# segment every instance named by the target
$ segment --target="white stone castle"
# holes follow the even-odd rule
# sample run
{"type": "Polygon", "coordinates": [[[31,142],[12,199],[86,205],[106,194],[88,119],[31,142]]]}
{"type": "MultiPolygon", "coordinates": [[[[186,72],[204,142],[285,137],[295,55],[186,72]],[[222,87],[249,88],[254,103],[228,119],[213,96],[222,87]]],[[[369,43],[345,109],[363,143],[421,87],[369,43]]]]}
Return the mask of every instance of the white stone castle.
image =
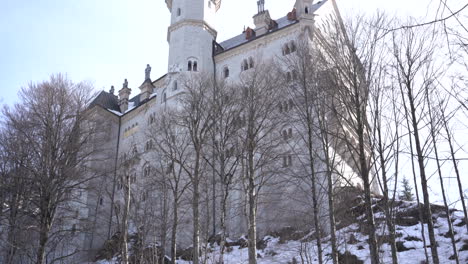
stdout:
{"type": "MultiPolygon", "coordinates": [[[[141,93],[130,99],[131,89],[126,80],[116,96],[113,87],[109,92],[101,91],[91,104],[93,113],[103,118],[107,133],[102,142],[102,146],[106,150],[102,157],[110,155],[114,158],[95,162],[105,177],[92,181],[93,190],[86,193],[85,201],[81,206],[78,219],[85,219],[87,231],[82,235],[83,247],[91,252],[90,257],[118,230],[121,223],[122,205],[121,161],[126,159],[128,155],[139,155],[143,157],[131,165],[129,173],[137,188],[131,198],[141,202],[144,213],[155,216],[151,224],[159,225],[158,212],[146,211],[144,203],[161,204],[157,193],[146,193],[145,188],[151,166],[158,162],[145,154],[146,150],[150,149],[152,143],[147,137],[148,127],[168,104],[177,104],[176,99],[183,89],[180,79],[186,74],[211,74],[217,78],[224,78],[232,82],[238,81],[241,74],[252,69],[262,61],[278,58],[296,53],[299,38],[313,42],[313,32],[329,19],[341,20],[335,0],[297,0],[294,6],[284,12],[284,17],[272,19],[264,6],[264,0],[258,1],[258,13],[253,16],[255,28],[247,28],[239,35],[222,42],[217,41],[217,33],[214,19],[218,10],[221,6],[221,0],[165,0],[171,15],[171,19],[167,34],[169,45],[168,73],[152,81],[150,75],[151,68],[147,65],[145,79],[139,88],[141,93]]],[[[262,234],[287,225],[300,226],[311,213],[295,211],[294,200],[290,196],[299,194],[300,186],[286,186],[277,190],[274,198],[266,199],[262,205],[265,210],[259,212],[258,230],[262,234]]],[[[238,236],[247,233],[246,220],[241,209],[237,210],[229,211],[228,228],[231,236],[238,236]]],[[[190,227],[180,232],[180,246],[190,245],[190,227]]],[[[289,156],[284,159],[285,167],[294,164],[294,157],[289,156]]],[[[189,209],[181,209],[181,217],[189,219],[191,214],[189,209]]],[[[350,175],[354,173],[350,166],[343,164],[344,168],[350,175]]],[[[243,200],[242,194],[235,194],[231,199],[243,200]]],[[[182,220],[181,229],[191,224],[187,221],[182,220]]],[[[154,234],[155,240],[160,240],[159,234],[154,234]]],[[[354,177],[355,184],[359,186],[359,181],[354,177]]],[[[325,202],[321,196],[320,201],[325,202]]],[[[286,128],[287,133],[292,133],[286,128]]]]}

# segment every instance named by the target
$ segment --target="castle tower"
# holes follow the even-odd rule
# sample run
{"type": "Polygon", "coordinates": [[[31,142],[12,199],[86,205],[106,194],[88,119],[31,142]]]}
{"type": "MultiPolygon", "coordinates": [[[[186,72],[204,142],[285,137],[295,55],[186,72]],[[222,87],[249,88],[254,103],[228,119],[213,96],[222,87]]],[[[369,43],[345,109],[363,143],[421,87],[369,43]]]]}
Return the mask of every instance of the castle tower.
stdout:
{"type": "Polygon", "coordinates": [[[214,29],[214,24],[215,14],[220,5],[220,0],[166,0],[166,3],[171,13],[171,24],[168,29],[168,34],[167,39],[169,43],[169,52],[168,71],[169,75],[173,75],[179,72],[213,72],[212,48],[213,42],[216,38],[217,33],[214,29]]]}
{"type": "Polygon", "coordinates": [[[296,0],[295,6],[298,18],[308,18],[312,17],[313,9],[313,4],[317,1],[311,0],[296,0]]]}

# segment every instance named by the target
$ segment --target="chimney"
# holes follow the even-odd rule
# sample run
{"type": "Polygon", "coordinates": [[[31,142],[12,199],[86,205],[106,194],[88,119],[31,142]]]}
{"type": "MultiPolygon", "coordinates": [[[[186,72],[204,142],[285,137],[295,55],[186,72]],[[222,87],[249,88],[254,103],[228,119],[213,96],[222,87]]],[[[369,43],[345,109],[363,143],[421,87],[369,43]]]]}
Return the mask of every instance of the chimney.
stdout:
{"type": "Polygon", "coordinates": [[[257,0],[258,9],[258,13],[253,17],[255,26],[255,31],[258,35],[262,35],[268,32],[268,30],[272,28],[273,27],[275,23],[270,17],[268,10],[265,10],[265,6],[264,0],[259,0],[258,2],[257,0]]]}
{"type": "Polygon", "coordinates": [[[123,86],[121,90],[119,90],[119,104],[121,112],[121,113],[125,113],[128,110],[129,98],[131,91],[130,87],[129,89],[128,86],[128,82],[126,78],[123,84],[123,85],[123,86]]]}
{"type": "Polygon", "coordinates": [[[154,91],[153,90],[154,87],[150,78],[151,68],[149,64],[147,64],[145,71],[145,79],[141,86],[139,87],[140,91],[140,101],[143,101],[149,98],[150,94],[154,91]]]}

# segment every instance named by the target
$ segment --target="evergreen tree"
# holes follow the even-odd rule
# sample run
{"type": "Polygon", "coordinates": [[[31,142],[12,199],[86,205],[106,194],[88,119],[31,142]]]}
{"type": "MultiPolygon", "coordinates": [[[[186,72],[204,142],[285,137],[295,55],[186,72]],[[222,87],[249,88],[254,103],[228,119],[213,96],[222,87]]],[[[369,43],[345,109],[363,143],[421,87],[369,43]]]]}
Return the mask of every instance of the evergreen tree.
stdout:
{"type": "Polygon", "coordinates": [[[401,200],[409,201],[413,201],[414,200],[414,196],[412,192],[412,188],[410,184],[408,179],[405,176],[402,181],[402,189],[400,193],[399,198],[401,200]]]}

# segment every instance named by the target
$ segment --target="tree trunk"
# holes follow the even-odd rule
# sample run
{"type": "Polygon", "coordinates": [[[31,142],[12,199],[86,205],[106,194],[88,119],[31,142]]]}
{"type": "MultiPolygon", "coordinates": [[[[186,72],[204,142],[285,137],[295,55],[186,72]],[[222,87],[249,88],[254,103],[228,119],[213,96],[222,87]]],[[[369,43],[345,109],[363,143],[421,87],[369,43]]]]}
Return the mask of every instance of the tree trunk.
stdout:
{"type": "Polygon", "coordinates": [[[381,171],[384,190],[383,197],[384,204],[384,208],[386,216],[385,218],[387,227],[389,231],[390,238],[390,242],[392,257],[392,264],[398,264],[398,258],[396,244],[395,225],[394,227],[393,217],[389,205],[389,195],[387,174],[384,155],[385,155],[382,143],[382,139],[381,128],[380,124],[377,124],[378,142],[378,153],[380,160],[381,171]]]}
{"type": "Polygon", "coordinates": [[[407,91],[410,107],[410,111],[413,130],[413,136],[415,140],[415,144],[418,164],[420,172],[421,182],[424,202],[425,214],[428,224],[429,237],[431,245],[431,249],[432,257],[434,264],[439,264],[439,260],[437,247],[437,243],[435,238],[434,227],[432,219],[432,212],[430,204],[427,181],[424,164],[424,154],[422,150],[417,123],[416,109],[414,103],[414,98],[412,94],[412,89],[408,83],[407,86],[407,91]]]}
{"type": "Polygon", "coordinates": [[[460,173],[458,167],[457,161],[455,157],[455,152],[453,147],[452,138],[450,131],[449,131],[447,121],[443,110],[442,112],[442,119],[445,131],[446,131],[447,136],[447,140],[449,144],[450,150],[451,158],[457,178],[458,189],[461,203],[462,203],[462,206],[464,214],[464,219],[466,224],[467,234],[468,232],[468,216],[464,193],[461,181],[460,173]]]}
{"type": "Polygon", "coordinates": [[[192,240],[193,246],[193,264],[199,264],[199,256],[200,246],[199,242],[200,236],[199,211],[199,201],[200,197],[199,188],[199,179],[200,157],[200,151],[199,148],[196,152],[195,169],[193,179],[193,199],[192,203],[193,213],[193,242],[192,240]]]}
{"type": "Polygon", "coordinates": [[[434,152],[436,160],[437,170],[440,182],[445,211],[447,219],[447,224],[449,228],[448,234],[451,240],[453,252],[453,256],[457,264],[459,264],[459,259],[457,251],[456,243],[455,241],[453,228],[451,220],[449,206],[447,202],[442,174],[440,160],[439,161],[438,149],[437,147],[434,123],[431,106],[429,99],[429,95],[426,87],[426,93],[425,95],[428,106],[430,122],[430,132],[433,145],[434,149],[434,152]]]}
{"type": "Polygon", "coordinates": [[[175,196],[173,204],[173,208],[174,212],[173,213],[173,217],[171,241],[171,264],[176,264],[177,250],[176,241],[177,243],[177,238],[178,218],[178,199],[177,197],[178,193],[176,188],[175,195],[175,196]]]}
{"type": "Polygon", "coordinates": [[[248,250],[249,264],[257,264],[256,241],[256,203],[255,201],[256,197],[255,191],[254,164],[254,160],[253,153],[249,153],[248,161],[249,165],[249,174],[248,181],[249,179],[248,191],[249,213],[249,219],[248,242],[248,250]]]}
{"type": "Polygon", "coordinates": [[[123,234],[122,241],[122,260],[123,264],[127,264],[129,263],[128,248],[128,221],[130,206],[131,192],[130,194],[131,188],[131,179],[130,175],[127,175],[126,179],[125,188],[126,193],[125,194],[125,202],[124,215],[122,221],[122,236],[123,234]]]}

